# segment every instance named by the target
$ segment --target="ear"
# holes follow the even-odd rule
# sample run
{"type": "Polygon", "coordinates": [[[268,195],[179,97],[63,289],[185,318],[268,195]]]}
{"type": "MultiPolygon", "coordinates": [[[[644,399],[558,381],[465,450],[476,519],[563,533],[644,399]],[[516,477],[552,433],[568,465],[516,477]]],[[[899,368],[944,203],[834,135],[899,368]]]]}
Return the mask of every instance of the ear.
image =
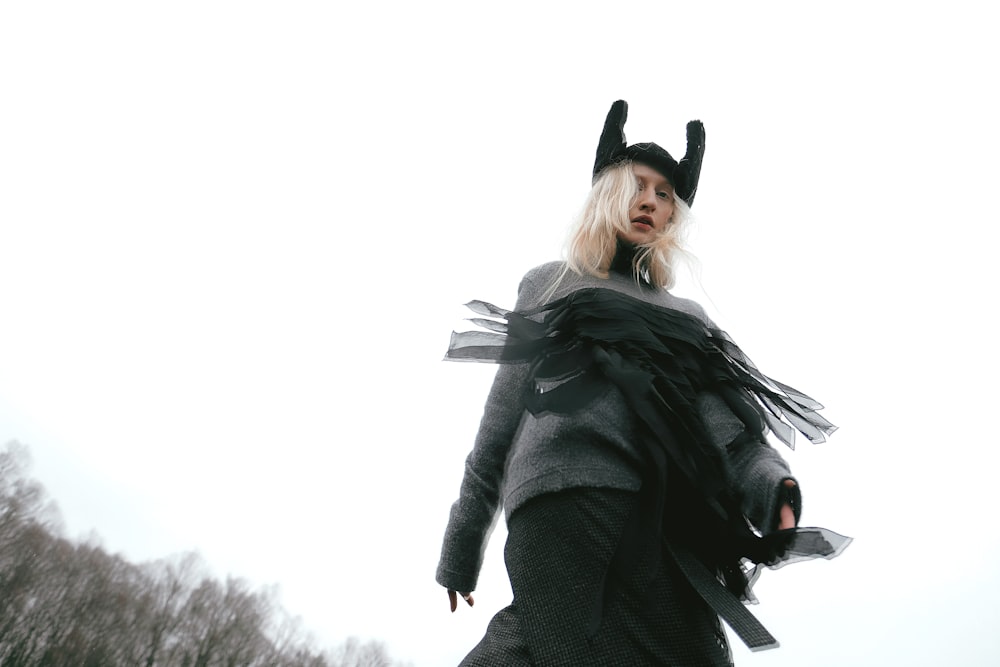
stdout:
{"type": "Polygon", "coordinates": [[[627,119],[627,104],[623,99],[614,102],[607,116],[597,151],[594,169],[595,176],[602,169],[624,154],[626,149],[626,141],[624,133],[624,125],[627,119]]]}

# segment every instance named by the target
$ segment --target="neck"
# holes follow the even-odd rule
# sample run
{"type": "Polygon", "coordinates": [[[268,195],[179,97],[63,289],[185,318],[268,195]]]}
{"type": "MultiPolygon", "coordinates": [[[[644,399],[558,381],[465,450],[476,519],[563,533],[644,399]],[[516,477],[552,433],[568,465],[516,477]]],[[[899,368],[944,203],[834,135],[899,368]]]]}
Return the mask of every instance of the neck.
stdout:
{"type": "Polygon", "coordinates": [[[637,280],[641,285],[649,287],[647,272],[641,269],[636,262],[640,250],[635,245],[619,239],[617,241],[615,254],[609,267],[609,271],[630,277],[637,280]]]}

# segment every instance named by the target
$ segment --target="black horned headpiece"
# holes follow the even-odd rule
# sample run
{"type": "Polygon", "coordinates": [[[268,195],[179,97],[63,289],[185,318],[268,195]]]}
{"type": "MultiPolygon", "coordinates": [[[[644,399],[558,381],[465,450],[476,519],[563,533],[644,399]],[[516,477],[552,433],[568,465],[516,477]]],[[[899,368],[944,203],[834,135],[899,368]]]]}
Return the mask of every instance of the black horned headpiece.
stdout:
{"type": "Polygon", "coordinates": [[[640,143],[627,146],[624,131],[628,107],[624,100],[618,100],[612,105],[606,120],[597,151],[593,174],[595,179],[604,168],[624,160],[631,160],[651,166],[668,178],[679,198],[692,205],[696,192],[705,148],[705,133],[703,124],[698,120],[692,120],[687,125],[687,148],[684,157],[678,162],[665,150],[655,143],[640,143]]]}

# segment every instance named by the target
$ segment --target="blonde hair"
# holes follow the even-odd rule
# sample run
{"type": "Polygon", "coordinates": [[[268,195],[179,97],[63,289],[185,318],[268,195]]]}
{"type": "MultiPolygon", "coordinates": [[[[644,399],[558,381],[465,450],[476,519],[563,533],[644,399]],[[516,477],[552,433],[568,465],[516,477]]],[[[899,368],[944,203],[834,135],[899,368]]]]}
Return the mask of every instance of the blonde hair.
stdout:
{"type": "MultiPolygon", "coordinates": [[[[630,161],[623,161],[604,169],[595,180],[582,211],[570,229],[566,245],[566,267],[579,275],[587,274],[606,279],[618,246],[618,235],[630,231],[629,210],[638,193],[638,183],[630,161]]],[[[685,224],[689,216],[689,206],[673,192],[674,212],[665,229],[651,242],[639,246],[634,260],[636,279],[644,279],[653,286],[669,289],[675,284],[674,260],[676,255],[683,252],[682,243],[685,224]]]]}

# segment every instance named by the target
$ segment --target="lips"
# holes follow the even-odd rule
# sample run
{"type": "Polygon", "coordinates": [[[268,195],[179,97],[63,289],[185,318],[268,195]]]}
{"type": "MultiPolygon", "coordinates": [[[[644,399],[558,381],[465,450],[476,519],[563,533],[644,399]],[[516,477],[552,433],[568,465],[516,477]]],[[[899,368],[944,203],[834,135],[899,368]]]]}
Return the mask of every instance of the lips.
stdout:
{"type": "Polygon", "coordinates": [[[630,221],[634,224],[644,225],[650,229],[654,228],[653,227],[653,220],[650,216],[646,215],[640,215],[630,221]]]}

